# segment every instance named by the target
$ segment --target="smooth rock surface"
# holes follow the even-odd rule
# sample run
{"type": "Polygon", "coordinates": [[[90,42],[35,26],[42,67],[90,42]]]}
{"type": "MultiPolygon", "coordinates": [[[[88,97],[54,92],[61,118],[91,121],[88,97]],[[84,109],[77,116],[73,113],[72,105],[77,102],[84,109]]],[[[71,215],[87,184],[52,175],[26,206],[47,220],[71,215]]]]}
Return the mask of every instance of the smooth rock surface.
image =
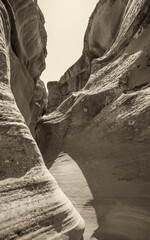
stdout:
{"type": "MultiPolygon", "coordinates": [[[[69,195],[69,191],[66,188],[66,183],[63,184],[64,176],[59,174],[58,169],[59,154],[63,152],[76,162],[82,172],[93,198],[91,206],[95,209],[96,215],[91,218],[91,225],[88,217],[85,217],[86,227],[92,234],[86,235],[85,240],[93,239],[106,240],[146,240],[150,239],[150,169],[150,164],[149,160],[150,152],[150,61],[150,4],[149,0],[139,0],[117,1],[109,0],[107,1],[100,1],[90,19],[89,25],[85,36],[86,42],[86,49],[84,53],[88,59],[89,50],[94,56],[91,62],[90,75],[85,87],[75,92],[70,92],[66,98],[55,111],[39,120],[36,133],[38,144],[42,153],[47,166],[52,170],[59,182],[62,188],[69,195]],[[93,223],[98,222],[98,227],[93,223]],[[110,21],[106,21],[109,16],[110,21]]],[[[72,187],[73,198],[76,196],[80,203],[85,206],[83,215],[86,215],[86,205],[89,195],[86,200],[84,205],[77,189],[78,181],[72,173],[72,178],[76,182],[72,187]]],[[[69,71],[70,74],[62,80],[65,84],[72,80],[72,84],[76,84],[76,77],[73,79],[69,71]]],[[[75,64],[73,69],[77,69],[78,65],[75,64]]],[[[67,178],[71,178],[69,172],[67,178]]],[[[84,186],[84,179],[81,185],[84,186]]]]}
{"type": "Polygon", "coordinates": [[[52,173],[60,187],[68,197],[71,201],[80,214],[82,215],[83,219],[86,219],[85,231],[84,235],[84,239],[89,239],[93,234],[93,229],[97,229],[98,228],[98,224],[95,209],[93,205],[93,196],[91,192],[87,182],[80,168],[77,164],[68,154],[64,153],[60,153],[57,158],[54,162],[50,169],[51,174],[52,173]]]}
{"type": "MultiPolygon", "coordinates": [[[[68,240],[80,240],[83,234],[84,226],[84,222],[71,203],[59,188],[56,182],[45,166],[40,152],[36,144],[24,119],[27,116],[22,116],[18,108],[13,94],[10,88],[13,73],[14,75],[16,70],[12,73],[12,65],[20,66],[20,60],[13,51],[12,46],[12,33],[13,29],[10,23],[9,6],[7,1],[0,1],[0,88],[0,239],[5,240],[19,239],[26,240],[36,239],[37,240],[59,239],[68,240]],[[12,61],[12,54],[16,60],[12,61]]],[[[31,3],[35,6],[34,1],[13,1],[11,2],[22,7],[21,12],[19,8],[16,12],[17,16],[23,18],[24,12],[24,7],[31,3]]],[[[20,84],[17,90],[22,86],[26,88],[27,92],[24,96],[29,98],[28,91],[28,80],[24,75],[20,75],[20,84]]],[[[45,98],[42,92],[38,91],[41,87],[40,83],[37,87],[34,97],[35,102],[39,101],[43,103],[42,99],[45,98]]],[[[23,27],[21,24],[19,40],[21,38],[21,32],[23,27]]],[[[22,103],[26,108],[26,104],[22,98],[22,103]]],[[[17,73],[23,74],[20,69],[17,73]]],[[[33,64],[34,65],[33,57],[31,57],[33,64]]],[[[29,19],[26,17],[27,23],[29,19]]],[[[29,13],[31,13],[29,8],[29,13]]],[[[27,8],[25,12],[27,13],[27,8]]]]}

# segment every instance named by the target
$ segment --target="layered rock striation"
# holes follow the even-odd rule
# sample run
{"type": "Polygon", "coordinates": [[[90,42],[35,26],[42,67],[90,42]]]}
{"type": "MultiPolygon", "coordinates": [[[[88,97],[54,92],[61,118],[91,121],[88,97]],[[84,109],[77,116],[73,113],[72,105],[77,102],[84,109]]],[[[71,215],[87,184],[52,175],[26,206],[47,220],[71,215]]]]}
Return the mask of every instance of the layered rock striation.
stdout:
{"type": "Polygon", "coordinates": [[[46,101],[45,90],[43,84],[39,79],[40,74],[44,67],[45,63],[45,37],[43,25],[43,17],[35,1],[30,0],[24,1],[1,1],[0,2],[0,239],[24,239],[29,240],[34,239],[38,240],[55,239],[61,239],[80,240],[83,234],[84,226],[84,222],[71,203],[59,188],[56,182],[45,166],[40,152],[33,138],[27,125],[34,124],[37,119],[38,115],[42,115],[41,110],[45,107],[46,101]],[[38,111],[34,108],[38,105],[38,111]]]}
{"type": "MultiPolygon", "coordinates": [[[[79,91],[80,89],[84,87],[88,80],[91,73],[92,61],[95,58],[103,56],[106,51],[111,47],[111,45],[116,37],[119,25],[121,21],[124,10],[128,2],[127,0],[120,0],[122,1],[116,0],[118,1],[99,1],[96,7],[89,20],[89,23],[85,34],[84,41],[84,47],[82,53],[82,55],[76,63],[68,69],[60,79],[59,84],[59,93],[60,97],[59,102],[62,102],[68,96],[73,92],[79,91]]],[[[48,86],[53,83],[49,82],[48,86]]]]}
{"type": "MultiPolygon", "coordinates": [[[[109,0],[105,1],[101,0],[97,5],[90,19],[88,27],[85,35],[83,54],[79,61],[70,68],[61,79],[56,90],[57,94],[57,102],[59,106],[48,115],[39,120],[36,133],[38,144],[48,167],[52,170],[61,187],[68,195],[70,192],[67,187],[67,181],[62,180],[67,178],[61,172],[60,165],[65,166],[65,158],[72,167],[75,161],[83,173],[84,185],[81,181],[80,186],[83,189],[88,188],[92,195],[85,194],[85,203],[82,200],[80,188],[75,185],[76,181],[78,185],[78,173],[72,176],[73,180],[69,180],[72,193],[70,199],[74,199],[74,202],[78,210],[85,216],[91,207],[97,215],[90,215],[92,220],[97,223],[93,226],[89,218],[85,218],[87,228],[85,239],[120,240],[126,239],[131,240],[141,240],[150,238],[150,213],[149,197],[150,165],[149,161],[150,151],[149,145],[150,137],[150,46],[150,4],[149,0],[109,0]],[[62,99],[62,92],[58,91],[62,86],[67,86],[65,99],[62,103],[58,98],[59,94],[62,99]],[[84,80],[77,81],[82,74],[84,80]]],[[[72,177],[68,174],[68,180],[72,177]]]]}
{"type": "MultiPolygon", "coordinates": [[[[11,37],[10,54],[11,80],[10,82],[12,91],[15,97],[16,102],[19,109],[23,115],[28,126],[30,125],[33,120],[33,108],[32,110],[34,94],[37,82],[42,72],[45,68],[46,46],[47,35],[44,26],[44,19],[43,15],[35,1],[26,1],[26,4],[23,0],[19,1],[11,0],[3,1],[7,9],[8,14],[10,21],[11,32],[10,30],[11,37]]],[[[36,119],[35,124],[37,120],[37,117],[36,119]]],[[[33,129],[30,130],[33,132],[33,129]]]]}

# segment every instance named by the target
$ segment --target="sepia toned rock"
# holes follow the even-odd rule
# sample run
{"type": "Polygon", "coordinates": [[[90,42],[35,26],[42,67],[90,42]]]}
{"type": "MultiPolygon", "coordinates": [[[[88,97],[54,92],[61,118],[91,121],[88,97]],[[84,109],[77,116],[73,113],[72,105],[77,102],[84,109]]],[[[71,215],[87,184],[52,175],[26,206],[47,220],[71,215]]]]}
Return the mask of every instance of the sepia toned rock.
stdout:
{"type": "MultiPolygon", "coordinates": [[[[45,58],[47,54],[46,49],[46,43],[47,37],[46,32],[44,26],[44,17],[37,4],[36,1],[26,1],[26,5],[23,0],[19,1],[13,0],[8,0],[3,2],[6,5],[10,20],[12,29],[11,34],[10,59],[11,58],[10,64],[11,66],[11,89],[14,94],[17,105],[24,117],[28,126],[33,124],[33,112],[32,108],[33,102],[33,97],[38,79],[42,72],[45,68],[45,58]]],[[[37,119],[37,115],[34,116],[35,120],[34,124],[35,126],[37,119]]]]}
{"type": "Polygon", "coordinates": [[[31,121],[29,125],[30,130],[33,137],[35,138],[35,130],[37,121],[39,117],[44,115],[46,112],[48,99],[46,89],[44,83],[44,82],[39,79],[35,82],[34,91],[32,99],[30,103],[31,115],[31,121]]]}
{"type": "Polygon", "coordinates": [[[92,59],[103,56],[106,51],[111,47],[111,45],[116,37],[119,25],[122,19],[123,14],[129,0],[115,0],[117,1],[108,0],[106,1],[99,1],[96,7],[89,20],[89,23],[85,34],[84,41],[84,46],[83,50],[82,55],[76,63],[68,69],[60,79],[59,83],[62,88],[67,88],[67,95],[60,91],[62,98],[61,102],[72,92],[77,91],[84,87],[87,82],[91,72],[92,63],[92,59]]]}
{"type": "Polygon", "coordinates": [[[34,113],[33,106],[30,106],[31,98],[33,102],[45,107],[46,98],[44,85],[39,79],[33,79],[39,77],[45,63],[44,58],[41,52],[43,48],[40,36],[42,28],[35,28],[40,25],[40,16],[37,15],[38,8],[35,1],[30,0],[26,1],[0,1],[0,96],[0,239],[4,240],[21,239],[32,240],[30,239],[43,240],[50,239],[79,240],[82,238],[84,227],[84,222],[71,203],[59,188],[56,182],[45,166],[40,152],[31,134],[27,124],[33,123],[31,111],[34,113]],[[18,42],[14,42],[14,36],[17,40],[17,31],[18,33],[18,42]],[[29,66],[26,61],[29,61],[29,66]]]}
{"type": "Polygon", "coordinates": [[[48,101],[47,112],[49,112],[49,113],[56,109],[56,108],[60,103],[61,99],[60,99],[61,97],[59,85],[59,82],[57,81],[50,81],[52,82],[48,82],[47,86],[48,92],[48,101]]]}
{"type": "Polygon", "coordinates": [[[84,239],[119,240],[137,240],[150,239],[150,190],[150,165],[149,161],[150,151],[150,50],[150,4],[149,0],[115,0],[117,1],[109,0],[105,1],[101,0],[97,5],[90,19],[85,37],[83,54],[78,62],[71,67],[60,80],[59,84],[68,86],[68,96],[66,95],[65,100],[51,113],[41,118],[38,122],[36,130],[36,136],[38,144],[47,166],[53,174],[61,187],[74,204],[76,208],[84,218],[86,225],[84,239]],[[79,74],[84,70],[87,74],[84,88],[81,83],[79,88],[75,88],[79,74]]]}

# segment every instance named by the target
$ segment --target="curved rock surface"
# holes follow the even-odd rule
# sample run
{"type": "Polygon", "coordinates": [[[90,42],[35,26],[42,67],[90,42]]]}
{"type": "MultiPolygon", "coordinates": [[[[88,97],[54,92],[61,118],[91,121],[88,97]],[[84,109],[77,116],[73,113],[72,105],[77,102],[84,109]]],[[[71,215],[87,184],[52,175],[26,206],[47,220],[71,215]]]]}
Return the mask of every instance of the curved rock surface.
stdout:
{"type": "MultiPolygon", "coordinates": [[[[16,102],[20,110],[23,115],[28,126],[33,123],[33,119],[32,102],[37,80],[38,80],[41,73],[45,68],[45,58],[47,53],[46,50],[46,43],[47,37],[44,26],[44,17],[37,4],[36,1],[29,0],[25,2],[26,1],[6,0],[8,1],[3,1],[7,9],[10,20],[12,30],[11,31],[11,47],[10,52],[11,76],[11,88],[14,94],[16,102]]],[[[34,126],[37,120],[36,116],[34,116],[35,120],[34,126]]],[[[33,132],[32,128],[30,132],[33,132]]]]}
{"type": "MultiPolygon", "coordinates": [[[[12,46],[13,30],[15,31],[10,21],[13,16],[11,10],[11,5],[6,1],[0,1],[0,90],[0,239],[6,240],[15,239],[29,240],[33,239],[40,240],[52,239],[76,240],[80,240],[83,234],[84,226],[84,222],[71,203],[62,192],[54,179],[45,166],[40,152],[35,142],[32,137],[29,129],[15,102],[14,96],[11,91],[10,86],[12,80],[16,87],[20,76],[20,84],[13,94],[19,94],[20,101],[23,92],[19,92],[21,87],[26,87],[26,91],[25,96],[27,102],[29,97],[30,99],[33,83],[27,80],[33,80],[30,75],[21,59],[16,55],[12,46]],[[15,77],[17,73],[20,73],[15,83],[15,77]],[[15,71],[18,66],[18,72],[15,71]]],[[[23,7],[30,5],[36,7],[34,1],[22,1],[10,1],[16,12],[18,19],[22,19],[25,12],[26,25],[21,25],[19,39],[24,39],[21,33],[25,26],[28,28],[28,15],[35,12],[28,10],[23,7]]],[[[45,95],[38,90],[44,87],[39,80],[36,85],[36,91],[34,95],[34,101],[41,104],[41,99],[45,99],[45,95]]],[[[37,65],[36,60],[37,56],[29,51],[31,46],[24,47],[30,54],[31,65],[37,65]]],[[[20,106],[26,107],[26,103],[23,98],[20,106]]],[[[38,43],[31,38],[31,44],[36,44],[38,43]]],[[[26,52],[24,52],[24,61],[26,58],[26,52]]],[[[37,24],[39,19],[36,18],[37,24]]],[[[19,21],[16,17],[16,22],[19,21]]],[[[30,44],[27,40],[27,45],[30,44]]],[[[23,47],[19,50],[22,51],[23,47]]],[[[33,23],[32,30],[34,25],[33,23]]]]}
{"type": "MultiPolygon", "coordinates": [[[[75,199],[77,209],[86,216],[88,211],[89,207],[95,209],[96,215],[91,213],[91,220],[98,223],[98,228],[95,223],[92,227],[94,232],[91,235],[91,223],[89,218],[85,218],[86,224],[86,228],[90,230],[89,236],[86,231],[85,239],[118,240],[141,240],[150,238],[150,231],[149,227],[150,223],[150,165],[149,161],[150,151],[150,74],[150,4],[149,0],[125,0],[117,1],[109,0],[105,1],[101,0],[92,15],[85,36],[85,46],[83,52],[85,58],[90,59],[90,76],[84,88],[74,93],[73,87],[64,101],[50,114],[44,117],[38,122],[37,133],[37,141],[48,167],[52,171],[65,193],[70,194],[67,185],[67,181],[63,181],[66,176],[60,175],[59,157],[61,152],[67,153],[66,160],[70,157],[74,161],[75,161],[81,170],[92,195],[92,199],[88,195],[84,205],[81,199],[81,195],[77,191],[79,173],[73,176],[73,181],[70,180],[72,194],[71,199],[75,199]],[[76,203],[81,202],[80,206],[76,203]]],[[[77,80],[78,68],[82,65],[77,63],[62,77],[61,82],[67,85],[69,81],[75,85],[77,80]]],[[[81,182],[80,186],[81,188],[85,185],[81,182]]],[[[63,165],[65,160],[61,160],[63,165]]]]}
{"type": "MultiPolygon", "coordinates": [[[[83,50],[82,55],[76,63],[67,70],[61,78],[59,82],[59,87],[60,97],[59,101],[62,102],[69,95],[73,92],[79,91],[80,89],[84,87],[87,82],[91,72],[92,60],[97,57],[101,57],[110,47],[116,37],[119,25],[121,24],[123,14],[129,0],[118,0],[114,1],[110,0],[102,1],[102,0],[98,2],[98,3],[94,11],[89,20],[89,23],[85,34],[84,41],[84,46],[83,50]]],[[[49,102],[50,108],[51,106],[49,102]]],[[[50,84],[52,83],[47,83],[50,84]]]]}

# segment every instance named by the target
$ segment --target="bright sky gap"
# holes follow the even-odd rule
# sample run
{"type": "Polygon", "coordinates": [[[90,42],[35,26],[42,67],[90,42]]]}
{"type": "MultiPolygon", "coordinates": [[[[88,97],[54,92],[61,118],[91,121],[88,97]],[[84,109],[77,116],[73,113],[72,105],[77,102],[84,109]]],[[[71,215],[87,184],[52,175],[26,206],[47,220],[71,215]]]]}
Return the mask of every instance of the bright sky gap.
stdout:
{"type": "Polygon", "coordinates": [[[46,23],[45,25],[48,37],[48,41],[47,45],[48,55],[46,59],[46,70],[42,73],[41,78],[46,84],[49,81],[58,81],[60,78],[69,67],[76,62],[81,55],[83,48],[83,40],[89,17],[94,9],[98,0],[42,0],[38,0],[38,3],[44,15],[46,23]]]}

